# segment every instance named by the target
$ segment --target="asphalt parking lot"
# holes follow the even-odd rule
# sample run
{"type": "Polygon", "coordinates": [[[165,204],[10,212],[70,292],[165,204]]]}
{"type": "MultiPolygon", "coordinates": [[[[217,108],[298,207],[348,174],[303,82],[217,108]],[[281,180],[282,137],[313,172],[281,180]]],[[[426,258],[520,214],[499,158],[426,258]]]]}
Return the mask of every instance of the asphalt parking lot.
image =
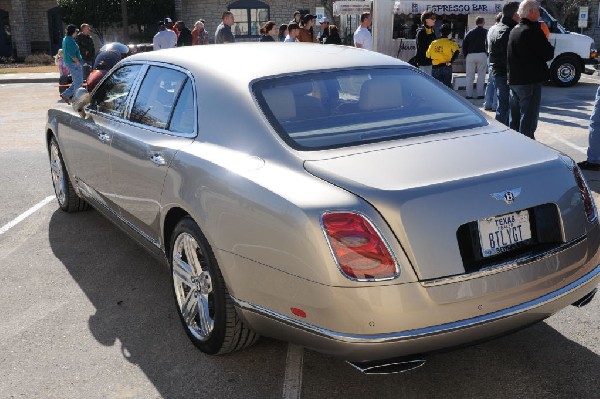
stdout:
{"type": "MultiPolygon", "coordinates": [[[[509,336],[456,351],[430,356],[425,366],[405,374],[364,376],[340,360],[265,337],[248,350],[221,357],[208,357],[194,348],[180,326],[171,292],[169,271],[95,211],[67,214],[59,210],[54,199],[43,136],[46,110],[58,102],[58,91],[53,83],[31,84],[0,84],[0,200],[3,206],[0,215],[0,313],[0,398],[170,398],[187,397],[210,398],[397,398],[475,397],[498,398],[597,398],[600,381],[600,297],[582,309],[570,307],[542,322],[509,336]]],[[[545,86],[537,139],[579,161],[585,159],[589,117],[599,78],[585,76],[577,86],[567,89],[545,86]]],[[[586,173],[598,201],[600,197],[600,172],[586,173]]]]}

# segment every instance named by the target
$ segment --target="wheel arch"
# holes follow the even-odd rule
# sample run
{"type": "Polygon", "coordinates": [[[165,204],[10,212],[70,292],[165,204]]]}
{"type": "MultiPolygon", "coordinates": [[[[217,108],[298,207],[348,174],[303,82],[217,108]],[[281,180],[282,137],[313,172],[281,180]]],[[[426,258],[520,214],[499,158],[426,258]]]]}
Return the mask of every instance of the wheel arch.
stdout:
{"type": "MultiPolygon", "coordinates": [[[[164,218],[162,232],[163,230],[163,241],[165,249],[165,254],[169,257],[170,255],[171,237],[175,228],[179,221],[183,219],[184,217],[191,216],[189,212],[178,206],[174,206],[168,210],[164,218]]],[[[199,223],[195,220],[194,220],[197,224],[199,223]]]]}
{"type": "Polygon", "coordinates": [[[564,52],[566,53],[562,53],[556,57],[552,60],[552,64],[553,64],[561,59],[566,58],[573,58],[579,61],[580,66],[584,67],[583,59],[576,53],[572,52],[564,52]]]}

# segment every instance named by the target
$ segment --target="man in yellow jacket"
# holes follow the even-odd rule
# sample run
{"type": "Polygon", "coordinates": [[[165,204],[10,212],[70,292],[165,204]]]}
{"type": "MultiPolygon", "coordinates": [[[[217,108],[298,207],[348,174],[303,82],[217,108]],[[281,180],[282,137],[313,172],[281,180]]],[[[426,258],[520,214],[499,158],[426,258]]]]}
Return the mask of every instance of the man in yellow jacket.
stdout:
{"type": "Polygon", "coordinates": [[[448,39],[448,36],[451,32],[451,26],[445,23],[441,28],[441,38],[433,41],[430,45],[426,53],[426,57],[432,59],[432,76],[451,88],[452,74],[452,63],[456,58],[459,55],[460,49],[457,43],[450,39],[448,39]]]}

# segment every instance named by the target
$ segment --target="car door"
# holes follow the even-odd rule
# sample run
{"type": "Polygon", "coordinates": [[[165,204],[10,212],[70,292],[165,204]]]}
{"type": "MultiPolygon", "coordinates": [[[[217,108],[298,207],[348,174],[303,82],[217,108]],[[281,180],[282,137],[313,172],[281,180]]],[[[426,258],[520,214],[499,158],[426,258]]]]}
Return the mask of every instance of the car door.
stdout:
{"type": "Polygon", "coordinates": [[[89,197],[109,208],[113,208],[115,204],[111,204],[111,195],[109,155],[112,138],[123,126],[123,119],[129,97],[142,65],[128,65],[115,70],[94,93],[86,118],[75,116],[71,117],[70,132],[62,137],[61,141],[69,153],[71,170],[76,185],[89,197]]]}
{"type": "Polygon", "coordinates": [[[191,74],[179,68],[157,64],[152,64],[147,67],[128,114],[128,122],[112,136],[111,161],[111,181],[114,192],[113,199],[119,208],[121,216],[136,231],[155,245],[160,247],[159,220],[160,202],[163,185],[167,170],[177,151],[192,142],[196,134],[196,111],[194,86],[191,74]]]}

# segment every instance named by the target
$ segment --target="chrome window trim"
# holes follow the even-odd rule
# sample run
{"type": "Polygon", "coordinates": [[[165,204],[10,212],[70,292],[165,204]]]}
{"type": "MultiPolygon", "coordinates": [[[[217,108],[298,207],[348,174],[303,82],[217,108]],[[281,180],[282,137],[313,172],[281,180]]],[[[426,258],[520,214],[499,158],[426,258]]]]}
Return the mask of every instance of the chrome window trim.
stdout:
{"type": "Polygon", "coordinates": [[[391,333],[372,335],[350,334],[337,332],[312,325],[286,316],[271,310],[236,298],[230,295],[236,307],[262,316],[309,333],[339,342],[351,344],[382,344],[402,342],[454,332],[520,315],[565,296],[583,285],[600,276],[600,265],[597,265],[593,270],[575,281],[557,290],[527,302],[484,315],[439,325],[391,333]]]}
{"type": "Polygon", "coordinates": [[[539,253],[522,257],[512,261],[501,263],[484,268],[472,273],[439,278],[429,280],[425,280],[420,282],[424,287],[429,287],[455,283],[483,277],[511,270],[550,257],[554,256],[569,249],[574,246],[579,244],[587,238],[587,234],[584,234],[577,238],[552,249],[539,253]]]}
{"type": "Polygon", "coordinates": [[[348,210],[329,210],[321,212],[320,218],[320,226],[329,249],[335,263],[340,273],[346,278],[352,281],[363,282],[374,282],[387,281],[395,279],[400,275],[400,268],[395,254],[392,250],[389,244],[381,232],[372,221],[371,219],[361,212],[348,210]],[[349,213],[358,215],[366,220],[380,237],[393,259],[395,267],[395,273],[391,276],[383,278],[357,278],[350,276],[343,271],[333,249],[323,222],[323,216],[329,214],[333,214],[335,213],[349,213]]]}
{"type": "MultiPolygon", "coordinates": [[[[144,64],[138,62],[136,63],[132,62],[128,63],[118,64],[109,71],[94,89],[91,95],[95,94],[99,87],[111,76],[117,71],[127,66],[134,65],[139,65],[142,67],[138,73],[138,75],[134,81],[128,94],[125,103],[124,113],[126,116],[129,112],[130,104],[132,100],[132,93],[137,93],[137,86],[141,78],[145,73],[146,68],[144,68],[144,64]]],[[[89,112],[117,122],[122,122],[126,119],[123,115],[117,116],[98,111],[97,109],[93,109],[88,106],[86,108],[89,112]]]]}
{"type": "MultiPolygon", "coordinates": [[[[127,125],[150,131],[151,132],[170,136],[188,138],[195,138],[198,134],[198,107],[195,78],[191,72],[183,68],[173,64],[151,61],[125,61],[119,66],[137,65],[141,65],[142,68],[132,87],[127,100],[124,116],[120,117],[116,117],[96,111],[90,110],[90,112],[110,118],[127,125]],[[142,83],[150,66],[157,66],[175,70],[184,74],[190,80],[192,87],[194,107],[194,128],[193,132],[187,133],[180,133],[135,122],[128,119],[130,115],[135,99],[137,96],[142,83]]],[[[107,74],[103,80],[109,75],[107,74]]]]}

